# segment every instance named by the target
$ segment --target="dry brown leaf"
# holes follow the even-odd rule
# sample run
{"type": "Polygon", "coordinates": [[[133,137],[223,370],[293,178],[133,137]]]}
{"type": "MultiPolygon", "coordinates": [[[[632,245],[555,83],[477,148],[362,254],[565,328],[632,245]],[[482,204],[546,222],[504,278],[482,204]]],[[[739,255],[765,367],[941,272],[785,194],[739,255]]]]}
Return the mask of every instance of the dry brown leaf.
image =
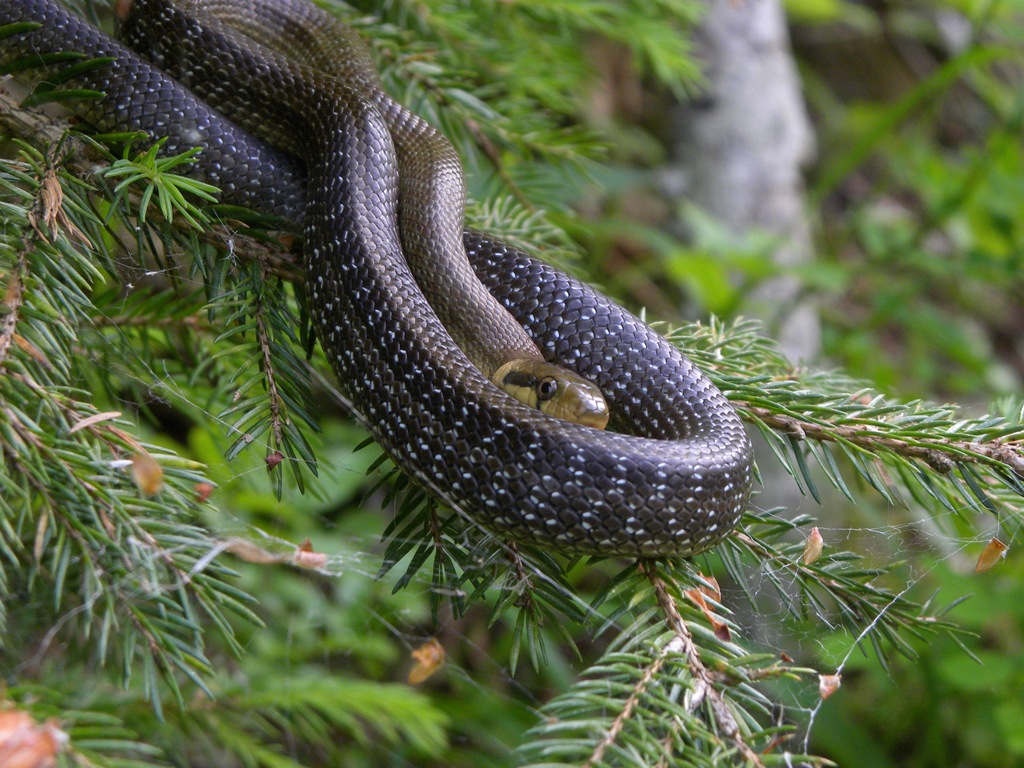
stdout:
{"type": "Polygon", "coordinates": [[[18,710],[0,711],[0,765],[4,768],[53,768],[56,764],[57,757],[68,740],[68,736],[60,729],[55,721],[51,720],[39,725],[26,713],[18,710]]]}
{"type": "Polygon", "coordinates": [[[22,336],[20,334],[14,333],[11,338],[17,347],[48,369],[52,369],[52,366],[42,351],[32,344],[22,336]]]}
{"type": "Polygon", "coordinates": [[[44,509],[40,515],[36,528],[36,533],[33,548],[33,554],[34,560],[38,563],[42,561],[44,545],[47,539],[46,534],[49,526],[50,518],[50,514],[44,509]]]}
{"type": "Polygon", "coordinates": [[[327,562],[327,555],[314,551],[310,539],[307,538],[296,550],[292,557],[292,562],[297,566],[305,568],[321,568],[325,566],[327,562]]]}
{"type": "Polygon", "coordinates": [[[69,239],[76,239],[86,245],[92,245],[86,235],[79,229],[75,225],[65,213],[63,207],[63,190],[54,170],[50,168],[44,176],[40,187],[39,196],[44,221],[52,233],[61,230],[66,232],[69,239]]]}
{"type": "Polygon", "coordinates": [[[716,602],[720,602],[721,598],[721,589],[719,584],[714,576],[705,576],[702,572],[700,575],[703,581],[698,587],[703,594],[716,602]]]}
{"type": "Polygon", "coordinates": [[[142,492],[147,495],[155,495],[163,486],[163,469],[148,452],[142,451],[132,455],[131,460],[135,482],[142,492]]]}
{"type": "Polygon", "coordinates": [[[409,685],[418,685],[424,682],[442,666],[446,657],[444,649],[440,642],[435,638],[431,638],[410,653],[416,665],[409,671],[408,680],[409,685]]]}
{"type": "Polygon", "coordinates": [[[804,549],[801,558],[801,562],[805,565],[809,565],[817,561],[820,557],[822,553],[824,544],[822,535],[816,525],[810,532],[806,540],[804,549]]]}
{"type": "Polygon", "coordinates": [[[228,539],[224,544],[224,549],[244,561],[257,564],[273,564],[282,562],[285,557],[270,552],[259,547],[248,540],[240,538],[228,539]]]}
{"type": "Polygon", "coordinates": [[[121,416],[121,412],[115,411],[97,413],[76,422],[69,430],[69,435],[87,428],[101,422],[117,418],[121,416]]]}
{"type": "Polygon", "coordinates": [[[996,538],[992,538],[981,553],[976,563],[975,573],[984,573],[992,568],[1005,558],[1008,551],[1008,546],[996,538]]]}
{"type": "Polygon", "coordinates": [[[720,640],[727,641],[731,640],[731,633],[727,624],[720,620],[715,614],[705,599],[705,594],[717,600],[717,596],[710,592],[707,588],[702,586],[701,588],[686,590],[683,594],[700,609],[708,620],[715,634],[720,640]]]}
{"type": "Polygon", "coordinates": [[[63,202],[63,190],[52,168],[45,173],[39,188],[39,198],[42,210],[43,220],[51,230],[56,227],[63,202]]]}
{"type": "Polygon", "coordinates": [[[196,503],[203,503],[211,496],[215,489],[214,485],[207,482],[200,482],[193,487],[196,494],[196,503]]]}
{"type": "Polygon", "coordinates": [[[819,695],[822,700],[829,698],[841,685],[841,674],[835,674],[833,675],[819,675],[819,695]]]}

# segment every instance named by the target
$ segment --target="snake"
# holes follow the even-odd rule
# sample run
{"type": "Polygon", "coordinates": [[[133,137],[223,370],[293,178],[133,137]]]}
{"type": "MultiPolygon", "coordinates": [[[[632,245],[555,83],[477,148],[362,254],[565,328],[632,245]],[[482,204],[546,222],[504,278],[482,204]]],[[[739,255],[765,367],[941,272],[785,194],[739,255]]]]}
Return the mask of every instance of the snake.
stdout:
{"type": "MultiPolygon", "coordinates": [[[[398,146],[409,139],[382,115],[381,98],[365,88],[376,77],[357,62],[355,73],[333,72],[314,55],[289,55],[288,42],[320,34],[309,26],[306,0],[216,0],[217,9],[270,7],[295,30],[258,36],[285,49],[277,52],[231,28],[203,7],[214,0],[134,0],[132,14],[147,9],[152,36],[165,42],[142,57],[51,0],[0,0],[0,65],[36,57],[52,71],[59,54],[74,52],[97,62],[63,77],[60,87],[86,89],[102,95],[72,104],[79,116],[99,131],[137,131],[166,139],[165,154],[201,147],[189,172],[221,188],[221,201],[290,220],[303,236],[304,287],[316,335],[337,378],[339,392],[395,464],[441,502],[508,540],[575,556],[688,557],[715,547],[736,527],[749,499],[753,470],[752,447],[740,417],[721,391],[674,345],[633,314],[583,282],[486,233],[463,228],[461,249],[486,291],[521,326],[545,360],[598,386],[611,411],[608,431],[559,417],[511,397],[466,355],[418,283],[405,252],[410,237],[434,237],[423,233],[404,236],[398,146]],[[191,88],[209,78],[261,121],[273,121],[292,140],[277,148],[209,105],[163,68],[175,68],[191,88]]],[[[448,266],[443,255],[432,268],[443,272],[448,266]]]]}
{"type": "MultiPolygon", "coordinates": [[[[369,99],[384,120],[393,141],[398,171],[398,221],[403,251],[420,288],[450,334],[478,369],[511,395],[550,414],[602,429],[610,419],[607,404],[597,387],[576,374],[545,361],[533,340],[478,280],[465,253],[462,237],[466,194],[463,167],[455,149],[442,133],[386,94],[365,42],[350,28],[309,2],[241,0],[198,0],[186,6],[193,15],[201,12],[208,23],[225,25],[220,33],[242,48],[256,41],[290,59],[331,75],[331,83],[342,86],[335,99],[369,99]]],[[[136,51],[160,62],[161,67],[241,126],[295,154],[301,154],[300,132],[289,130],[277,102],[262,104],[211,69],[211,59],[184,46],[178,33],[164,34],[173,6],[164,2],[121,0],[119,35],[136,51]]]]}

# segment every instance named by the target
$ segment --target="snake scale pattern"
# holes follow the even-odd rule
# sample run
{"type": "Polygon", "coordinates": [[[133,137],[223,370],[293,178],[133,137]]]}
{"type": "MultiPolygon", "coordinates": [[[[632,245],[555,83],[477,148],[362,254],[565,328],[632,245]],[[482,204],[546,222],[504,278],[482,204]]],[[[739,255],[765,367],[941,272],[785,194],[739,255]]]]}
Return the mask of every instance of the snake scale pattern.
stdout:
{"type": "MultiPolygon", "coordinates": [[[[89,57],[112,57],[112,63],[80,73],[63,86],[98,90],[106,97],[74,105],[81,117],[101,131],[138,130],[168,138],[167,153],[202,146],[193,173],[222,188],[222,201],[284,217],[301,226],[305,239],[306,289],[318,337],[337,376],[340,389],[372,434],[398,465],[440,499],[485,526],[515,540],[567,553],[636,556],[687,556],[713,547],[735,527],[750,494],[752,449],[739,417],[723,395],[671,344],[630,313],[582,283],[486,235],[468,230],[463,235],[464,250],[489,293],[519,321],[547,360],[576,372],[600,387],[612,411],[611,432],[552,418],[509,397],[472,365],[428,303],[407,264],[399,227],[399,183],[394,136],[374,102],[329,74],[258,47],[204,14],[201,0],[135,0],[136,7],[150,8],[162,38],[183,58],[187,79],[222,78],[258,112],[270,115],[295,137],[299,158],[269,146],[210,107],[164,71],[65,10],[56,0],[0,0],[0,25],[20,25],[0,40],[0,64],[35,54],[77,51],[89,57]]],[[[287,9],[306,0],[248,0],[287,9]]]]}

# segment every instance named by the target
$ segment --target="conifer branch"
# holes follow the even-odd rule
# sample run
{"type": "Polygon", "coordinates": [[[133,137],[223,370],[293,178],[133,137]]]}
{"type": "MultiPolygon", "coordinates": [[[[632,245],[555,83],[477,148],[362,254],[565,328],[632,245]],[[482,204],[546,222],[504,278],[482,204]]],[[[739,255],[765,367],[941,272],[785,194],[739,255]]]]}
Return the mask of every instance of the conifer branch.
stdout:
{"type": "Polygon", "coordinates": [[[764,764],[757,755],[744,741],[735,718],[730,711],[711,674],[701,659],[700,651],[679,612],[674,599],[655,562],[646,562],[641,565],[653,588],[658,605],[669,628],[674,634],[678,649],[672,649],[673,642],[665,646],[665,653],[674,650],[682,653],[694,682],[694,688],[689,706],[691,712],[697,709],[706,697],[715,720],[715,730],[728,740],[732,741],[743,757],[751,765],[762,768],[764,764]]]}
{"type": "MultiPolygon", "coordinates": [[[[23,90],[15,89],[10,93],[0,87],[0,128],[40,149],[58,146],[62,148],[61,164],[81,179],[92,179],[97,170],[117,159],[105,148],[79,132],[69,119],[55,116],[41,108],[22,106],[23,90]]],[[[299,285],[303,279],[299,258],[291,248],[291,235],[269,237],[263,229],[257,228],[261,218],[254,216],[255,222],[239,221],[236,217],[240,212],[227,208],[222,216],[218,206],[211,210],[210,221],[198,235],[204,243],[217,247],[230,243],[233,257],[245,261],[260,261],[271,275],[299,285]],[[248,231],[252,236],[238,236],[248,231]]],[[[129,192],[129,202],[136,207],[141,199],[141,190],[129,192]]],[[[188,229],[188,224],[184,221],[178,225],[184,231],[188,229]]],[[[14,81],[5,81],[5,87],[14,81]]]]}
{"type": "MultiPolygon", "coordinates": [[[[273,439],[272,445],[279,446],[284,445],[283,412],[283,401],[278,391],[277,378],[271,345],[271,339],[266,320],[264,306],[259,298],[254,304],[255,333],[262,358],[262,367],[268,391],[267,397],[270,416],[273,439]]],[[[265,281],[269,278],[269,274],[263,263],[259,263],[261,279],[265,281]]]]}
{"type": "MultiPolygon", "coordinates": [[[[595,768],[601,764],[607,751],[617,740],[626,724],[632,717],[636,708],[640,705],[643,695],[669,659],[671,654],[680,652],[685,646],[684,636],[677,629],[675,640],[666,644],[661,651],[645,669],[624,702],[621,710],[585,762],[583,768],[595,768]]],[[[672,738],[666,735],[665,739],[669,744],[672,738]]]]}
{"type": "Polygon", "coordinates": [[[735,405],[744,410],[751,419],[760,421],[779,433],[792,435],[801,440],[842,443],[873,453],[885,451],[909,458],[923,460],[938,473],[952,472],[957,462],[986,463],[1011,470],[1024,478],[1024,430],[1010,424],[1006,434],[994,438],[968,441],[945,438],[934,438],[927,435],[916,437],[891,436],[881,427],[869,424],[848,425],[812,420],[802,416],[783,413],[742,401],[734,401],[735,405]]]}

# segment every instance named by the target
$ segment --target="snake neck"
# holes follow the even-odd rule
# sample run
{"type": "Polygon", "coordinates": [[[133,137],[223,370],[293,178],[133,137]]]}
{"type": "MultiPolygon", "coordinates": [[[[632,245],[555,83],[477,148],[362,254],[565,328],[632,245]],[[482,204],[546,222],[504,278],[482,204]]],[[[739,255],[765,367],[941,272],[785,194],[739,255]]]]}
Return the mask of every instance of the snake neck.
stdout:
{"type": "MultiPolygon", "coordinates": [[[[386,94],[367,46],[356,32],[312,4],[287,0],[269,3],[264,0],[159,0],[159,4],[181,5],[191,12],[201,12],[260,44],[283,54],[288,60],[316,74],[317,82],[336,81],[359,93],[379,110],[393,140],[398,167],[398,219],[402,250],[419,287],[455,342],[487,378],[492,380],[500,367],[514,360],[544,360],[534,341],[479,281],[468,260],[462,241],[466,197],[464,172],[458,153],[442,133],[386,94]]],[[[228,116],[268,139],[296,153],[308,151],[293,130],[281,131],[278,120],[229,95],[218,92],[216,102],[228,116]]],[[[194,78],[191,86],[208,98],[216,87],[194,78]]],[[[152,45],[147,41],[135,41],[140,36],[127,29],[135,44],[152,45]]]]}

